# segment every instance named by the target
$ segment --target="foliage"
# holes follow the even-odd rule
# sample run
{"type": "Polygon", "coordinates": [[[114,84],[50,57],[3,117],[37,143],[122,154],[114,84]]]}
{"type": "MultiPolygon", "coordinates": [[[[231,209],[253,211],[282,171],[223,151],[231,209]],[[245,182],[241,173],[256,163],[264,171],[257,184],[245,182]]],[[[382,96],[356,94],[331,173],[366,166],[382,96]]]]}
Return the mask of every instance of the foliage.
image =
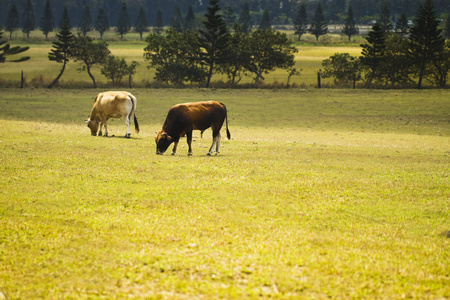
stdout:
{"type": "Polygon", "coordinates": [[[238,22],[240,26],[242,32],[245,33],[249,32],[251,29],[251,20],[250,11],[248,3],[248,0],[245,0],[241,11],[239,15],[238,22]]]}
{"type": "Polygon", "coordinates": [[[19,28],[20,26],[20,21],[18,13],[16,4],[13,4],[10,9],[6,20],[5,29],[10,32],[10,41],[12,38],[12,32],[19,28]]]}
{"type": "Polygon", "coordinates": [[[321,35],[323,35],[327,34],[328,30],[327,24],[324,17],[321,3],[319,2],[318,2],[313,19],[311,21],[309,32],[315,36],[317,42],[321,35]]]}
{"type": "Polygon", "coordinates": [[[359,59],[346,53],[337,53],[328,59],[325,59],[322,63],[324,69],[322,73],[321,72],[322,77],[326,78],[330,77],[334,77],[334,82],[340,84],[344,84],[348,82],[353,82],[353,87],[355,87],[355,83],[361,79],[361,65],[359,59]]]}
{"type": "Polygon", "coordinates": [[[163,26],[162,11],[159,7],[156,14],[156,18],[154,26],[154,31],[155,33],[160,34],[163,30],[163,26]]]}
{"type": "Polygon", "coordinates": [[[186,16],[185,19],[184,24],[184,28],[188,30],[194,30],[195,14],[192,5],[190,5],[186,16]]]}
{"type": "Polygon", "coordinates": [[[432,64],[428,65],[425,74],[425,79],[435,85],[441,88],[445,88],[447,84],[448,76],[450,73],[450,40],[446,40],[444,46],[440,51],[436,53],[436,56],[432,64]]]}
{"type": "Polygon", "coordinates": [[[382,10],[381,11],[380,17],[378,22],[380,25],[382,31],[386,34],[392,31],[394,27],[393,24],[390,12],[386,2],[385,2],[382,10]]]}
{"type": "Polygon", "coordinates": [[[308,23],[307,18],[306,7],[304,2],[302,2],[299,8],[294,24],[295,35],[298,35],[298,40],[300,41],[302,35],[308,32],[307,25],[308,23]]]}
{"type": "MultiPolygon", "coordinates": [[[[3,39],[3,30],[1,26],[0,27],[0,63],[5,63],[6,61],[6,56],[16,55],[24,52],[28,50],[29,48],[28,46],[24,47],[16,46],[11,48],[11,45],[4,40],[3,39]]],[[[13,60],[9,60],[9,62],[20,62],[25,61],[30,59],[29,55],[18,59],[13,60]]]]}
{"type": "Polygon", "coordinates": [[[410,74],[412,73],[410,61],[410,57],[408,52],[409,48],[409,44],[407,40],[396,34],[389,34],[385,41],[385,48],[383,52],[383,60],[380,66],[378,79],[384,83],[390,83],[393,88],[397,84],[403,84],[411,82],[410,74]]]}
{"type": "Polygon", "coordinates": [[[351,40],[351,36],[359,33],[359,30],[357,26],[353,15],[353,11],[351,5],[349,5],[348,10],[347,16],[346,17],[344,26],[342,32],[347,36],[349,41],[351,40]]]}
{"type": "Polygon", "coordinates": [[[125,58],[121,58],[110,54],[102,65],[101,72],[106,78],[111,80],[114,86],[120,84],[123,77],[127,75],[131,77],[135,72],[138,65],[137,61],[133,61],[130,65],[127,64],[125,58]]]}
{"type": "Polygon", "coordinates": [[[141,5],[135,24],[135,31],[139,33],[140,35],[140,40],[144,39],[143,38],[143,32],[147,32],[148,30],[148,24],[147,19],[143,8],[141,5]]]}
{"type": "Polygon", "coordinates": [[[27,2],[23,16],[23,19],[22,30],[27,36],[27,40],[29,39],[29,35],[31,31],[35,29],[35,21],[33,5],[32,6],[31,0],[27,0],[27,2]]]}
{"type": "Polygon", "coordinates": [[[47,0],[46,3],[44,13],[41,19],[41,26],[40,28],[44,34],[46,39],[48,39],[48,33],[53,31],[53,30],[55,23],[55,19],[54,19],[50,3],[50,0],[47,0]]]}
{"type": "Polygon", "coordinates": [[[181,84],[184,82],[203,82],[207,75],[207,73],[200,61],[201,49],[197,33],[188,30],[180,34],[175,28],[170,28],[166,30],[165,35],[151,34],[147,37],[146,41],[147,45],[144,49],[144,54],[145,60],[149,62],[148,68],[156,68],[155,79],[165,82],[171,82],[175,84],[181,84]]]}
{"type": "Polygon", "coordinates": [[[122,41],[124,35],[129,32],[131,28],[129,16],[126,3],[124,2],[123,1],[120,11],[119,16],[117,22],[117,31],[120,35],[122,41]]]}
{"type": "Polygon", "coordinates": [[[205,28],[198,31],[200,34],[199,42],[200,40],[200,45],[204,50],[201,56],[203,62],[207,65],[209,70],[206,82],[206,86],[208,89],[213,72],[215,66],[226,62],[229,56],[228,47],[229,49],[229,40],[230,36],[228,32],[226,24],[219,12],[220,8],[218,4],[219,0],[210,0],[207,13],[205,15],[206,19],[203,23],[205,28]]]}
{"type": "Polygon", "coordinates": [[[50,61],[54,61],[58,63],[62,63],[63,64],[59,74],[57,76],[50,84],[47,88],[52,88],[58,81],[63,74],[67,63],[70,57],[69,50],[73,43],[75,38],[71,32],[69,28],[70,24],[67,20],[63,22],[63,26],[60,30],[56,36],[58,40],[54,42],[49,54],[48,57],[50,61]]]}
{"type": "Polygon", "coordinates": [[[400,33],[402,37],[406,36],[408,32],[409,27],[408,23],[408,19],[404,13],[401,13],[397,23],[396,26],[395,30],[400,33]]]}
{"type": "Polygon", "coordinates": [[[174,28],[179,32],[183,32],[184,28],[184,24],[183,19],[180,8],[178,5],[175,9],[170,21],[170,26],[174,28]]]}
{"type": "Polygon", "coordinates": [[[79,26],[79,30],[82,32],[83,36],[86,36],[87,33],[92,30],[92,25],[93,23],[90,9],[89,5],[86,4],[83,8],[83,11],[81,17],[79,26]]]}
{"type": "Polygon", "coordinates": [[[278,68],[285,69],[289,69],[293,68],[295,64],[294,59],[294,55],[297,51],[297,48],[293,46],[286,34],[276,31],[271,28],[264,30],[256,30],[250,34],[248,45],[248,52],[251,56],[245,67],[250,73],[254,74],[254,87],[258,87],[259,80],[264,78],[263,74],[267,74],[272,71],[278,68]]]}
{"type": "Polygon", "coordinates": [[[261,30],[265,30],[269,28],[271,28],[270,17],[270,13],[268,9],[266,8],[263,13],[260,24],[259,25],[258,29],[261,30]]]}
{"type": "Polygon", "coordinates": [[[438,28],[439,21],[435,14],[433,5],[431,0],[426,0],[424,4],[420,6],[417,16],[414,18],[414,22],[410,30],[409,38],[410,42],[410,51],[413,63],[416,68],[418,79],[417,87],[419,90],[422,86],[422,79],[427,75],[426,71],[430,69],[427,67],[436,60],[438,55],[442,50],[444,46],[444,39],[441,34],[442,30],[438,28]]]}
{"type": "Polygon", "coordinates": [[[109,20],[104,9],[102,7],[98,12],[97,17],[95,21],[94,27],[100,34],[100,39],[102,40],[104,32],[105,32],[109,29],[110,25],[109,24],[109,20]]]}
{"type": "Polygon", "coordinates": [[[63,11],[61,19],[60,18],[59,28],[62,28],[67,24],[68,29],[70,30],[72,26],[71,24],[71,20],[69,15],[67,6],[65,6],[63,11]]]}
{"type": "Polygon", "coordinates": [[[91,71],[92,67],[96,65],[102,65],[105,61],[110,52],[108,48],[108,44],[104,41],[101,41],[94,43],[92,38],[88,36],[84,36],[79,33],[75,38],[73,43],[69,49],[70,56],[73,57],[75,62],[82,61],[82,67],[79,71],[84,71],[86,70],[93,82],[94,88],[98,87],[97,86],[95,79],[91,71]]]}
{"type": "Polygon", "coordinates": [[[367,43],[361,44],[362,50],[362,56],[360,56],[360,60],[362,64],[366,70],[367,88],[370,88],[373,80],[379,75],[379,69],[381,65],[385,60],[384,54],[385,48],[385,41],[386,39],[385,34],[381,27],[379,23],[376,23],[368,34],[366,38],[367,43]]]}

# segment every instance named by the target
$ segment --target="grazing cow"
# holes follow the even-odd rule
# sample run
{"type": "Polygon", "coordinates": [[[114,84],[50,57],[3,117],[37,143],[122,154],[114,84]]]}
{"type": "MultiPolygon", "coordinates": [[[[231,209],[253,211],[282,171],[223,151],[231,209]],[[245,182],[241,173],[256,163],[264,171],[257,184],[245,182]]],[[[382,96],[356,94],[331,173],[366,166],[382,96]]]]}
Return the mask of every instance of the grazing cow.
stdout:
{"type": "Polygon", "coordinates": [[[111,118],[124,118],[127,127],[126,138],[130,138],[130,123],[132,118],[134,118],[134,123],[136,132],[139,133],[139,125],[135,113],[137,101],[135,97],[131,93],[123,91],[108,91],[110,92],[99,93],[96,98],[91,112],[90,117],[87,121],[87,125],[91,130],[91,135],[95,137],[100,123],[100,129],[97,134],[102,137],[102,125],[105,129],[104,137],[108,136],[107,124],[107,120],[111,118]]]}
{"type": "Polygon", "coordinates": [[[226,106],[222,103],[215,101],[209,101],[207,102],[202,102],[179,104],[172,107],[169,111],[161,131],[157,133],[155,140],[157,145],[156,154],[163,154],[172,142],[175,143],[171,155],[175,154],[180,137],[186,135],[189,149],[187,155],[192,156],[192,150],[191,146],[193,130],[199,130],[202,132],[211,127],[213,134],[213,141],[210,149],[207,155],[211,155],[215,144],[216,146],[216,154],[219,154],[220,133],[224,120],[226,120],[226,124],[227,138],[230,139],[230,133],[228,129],[227,114],[226,106]]]}

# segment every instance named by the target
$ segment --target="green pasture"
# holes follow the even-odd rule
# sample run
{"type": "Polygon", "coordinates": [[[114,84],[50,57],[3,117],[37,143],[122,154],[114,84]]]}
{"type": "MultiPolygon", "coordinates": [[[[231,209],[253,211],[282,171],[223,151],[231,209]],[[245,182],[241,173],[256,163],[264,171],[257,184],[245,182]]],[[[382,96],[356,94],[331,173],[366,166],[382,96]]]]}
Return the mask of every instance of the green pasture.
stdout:
{"type": "Polygon", "coordinates": [[[142,131],[125,140],[125,126],[122,120],[111,121],[109,128],[114,137],[92,137],[84,123],[98,90],[60,89],[1,89],[0,105],[0,299],[245,299],[264,298],[287,299],[446,299],[450,298],[450,147],[449,92],[445,90],[419,91],[302,90],[142,89],[131,90],[138,98],[137,115],[142,131]],[[232,140],[222,139],[220,155],[209,157],[205,155],[211,142],[211,130],[206,131],[202,138],[194,132],[193,157],[188,157],[185,139],[181,139],[177,156],[155,154],[154,133],[161,128],[168,109],[175,103],[217,99],[227,105],[232,140]]]}
{"type": "MultiPolygon", "coordinates": [[[[8,42],[12,45],[27,45],[31,48],[25,53],[32,59],[19,63],[5,63],[0,65],[0,86],[20,87],[21,72],[24,71],[25,87],[45,87],[58,75],[62,65],[58,63],[49,61],[48,54],[51,48],[55,33],[51,33],[47,42],[40,31],[34,31],[29,42],[20,40],[17,32],[16,38],[8,42]]],[[[335,34],[320,38],[327,44],[316,44],[313,36],[308,34],[302,37],[302,43],[295,42],[298,49],[295,60],[297,70],[301,70],[300,76],[293,76],[290,80],[290,84],[301,88],[317,85],[317,73],[322,67],[322,61],[339,52],[347,52],[354,56],[358,56],[362,53],[359,45],[362,41],[362,37],[355,37],[353,43],[348,43],[345,37],[335,34]]],[[[148,64],[143,57],[146,42],[140,41],[137,33],[126,35],[126,41],[119,41],[117,33],[109,31],[104,37],[108,44],[112,54],[121,57],[125,57],[128,63],[134,60],[140,63],[133,78],[133,84],[138,87],[154,86],[154,69],[147,69],[148,64]]],[[[81,64],[70,61],[60,81],[60,86],[68,88],[88,88],[94,86],[86,71],[79,72],[81,64]]],[[[266,75],[262,85],[281,87],[286,86],[288,75],[287,71],[279,69],[266,75]]],[[[100,86],[106,86],[109,82],[100,72],[100,67],[94,67],[93,73],[100,86]]],[[[213,86],[220,87],[228,80],[226,75],[216,74],[212,78],[213,86]]],[[[251,84],[254,80],[249,76],[244,76],[239,84],[251,84]]],[[[322,79],[323,86],[332,85],[333,79],[322,79]]],[[[128,79],[124,78],[123,86],[128,86],[128,79]]],[[[92,37],[99,38],[93,32],[92,37]]]]}

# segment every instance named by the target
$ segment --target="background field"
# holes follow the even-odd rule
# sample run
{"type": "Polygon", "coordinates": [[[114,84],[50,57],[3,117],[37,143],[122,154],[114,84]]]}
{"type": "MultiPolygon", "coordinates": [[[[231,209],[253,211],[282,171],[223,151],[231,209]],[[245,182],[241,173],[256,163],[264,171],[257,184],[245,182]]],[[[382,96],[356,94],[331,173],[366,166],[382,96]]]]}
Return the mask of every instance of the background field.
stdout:
{"type": "MultiPolygon", "coordinates": [[[[20,39],[21,32],[15,34],[14,40],[10,41],[10,45],[27,45],[31,48],[25,53],[32,59],[21,63],[6,63],[0,65],[0,85],[19,87],[21,71],[24,72],[26,87],[46,87],[58,74],[62,65],[48,60],[48,54],[51,48],[55,33],[51,33],[47,42],[43,37],[42,32],[34,31],[29,42],[20,39]]],[[[329,34],[320,39],[327,44],[316,44],[314,36],[308,34],[302,37],[302,43],[296,43],[299,51],[296,55],[296,68],[301,71],[300,76],[292,76],[290,83],[298,87],[317,86],[317,73],[322,67],[322,61],[338,52],[346,52],[358,57],[361,53],[360,43],[364,42],[361,36],[353,37],[353,43],[348,43],[347,38],[337,34],[329,34]]],[[[132,60],[139,62],[136,74],[133,78],[134,85],[142,87],[151,86],[154,80],[154,69],[147,69],[148,63],[144,60],[143,56],[146,45],[145,41],[139,41],[139,34],[128,34],[125,41],[120,41],[117,33],[109,31],[104,38],[108,43],[112,54],[121,57],[125,57],[129,64],[132,60]]],[[[77,71],[82,66],[78,63],[70,62],[60,82],[60,86],[76,88],[83,87],[91,88],[93,84],[87,73],[77,71]]],[[[277,70],[265,76],[264,85],[286,86],[288,74],[285,70],[277,70]]],[[[100,87],[108,84],[107,80],[100,72],[99,68],[95,66],[93,73],[100,87]]],[[[226,75],[216,74],[213,77],[213,86],[221,86],[228,80],[226,75]]],[[[251,84],[254,80],[249,76],[244,76],[240,84],[251,84]]],[[[323,79],[322,84],[326,86],[332,84],[333,79],[323,79]]],[[[123,86],[128,86],[127,78],[123,82],[123,86]]],[[[91,37],[98,38],[93,32],[91,37]]],[[[291,32],[286,32],[294,38],[291,32]]]]}
{"type": "Polygon", "coordinates": [[[110,123],[111,138],[91,137],[84,123],[98,90],[38,90],[1,89],[0,105],[0,298],[14,299],[43,298],[51,299],[148,298],[164,299],[271,298],[289,299],[308,298],[445,299],[450,297],[450,239],[445,236],[450,229],[450,132],[448,91],[403,91],[263,90],[144,89],[132,91],[138,98],[137,114],[142,132],[124,140],[125,126],[119,119],[110,123]],[[209,129],[200,140],[198,132],[194,134],[194,157],[188,157],[185,140],[181,140],[178,155],[157,156],[153,138],[162,125],[167,111],[174,103],[215,99],[227,104],[232,140],[222,140],[221,154],[213,157],[205,156],[211,141],[209,129]]]}

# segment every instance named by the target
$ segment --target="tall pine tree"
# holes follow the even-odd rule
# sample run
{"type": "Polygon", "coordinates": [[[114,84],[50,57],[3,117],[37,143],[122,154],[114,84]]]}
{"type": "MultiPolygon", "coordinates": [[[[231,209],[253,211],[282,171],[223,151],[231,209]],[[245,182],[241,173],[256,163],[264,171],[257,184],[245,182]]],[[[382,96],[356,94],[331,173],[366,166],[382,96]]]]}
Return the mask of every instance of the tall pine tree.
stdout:
{"type": "Polygon", "coordinates": [[[69,58],[70,54],[69,55],[70,48],[74,40],[74,37],[70,30],[69,22],[63,22],[63,26],[60,30],[57,35],[58,40],[53,43],[53,46],[48,56],[49,60],[52,61],[63,64],[59,74],[57,76],[50,84],[47,88],[52,88],[56,84],[63,74],[67,63],[69,62],[69,58]]]}
{"type": "Polygon", "coordinates": [[[240,24],[241,32],[245,33],[249,33],[247,32],[251,31],[251,20],[250,11],[248,3],[248,1],[246,0],[244,3],[244,4],[238,19],[238,23],[240,24]]]}
{"type": "Polygon", "coordinates": [[[317,42],[319,38],[322,34],[323,35],[327,34],[328,30],[327,24],[324,17],[321,3],[319,2],[316,8],[316,10],[313,18],[311,22],[310,30],[309,30],[311,34],[313,34],[316,38],[317,42]]]}
{"type": "Polygon", "coordinates": [[[271,28],[270,17],[270,13],[268,9],[266,8],[263,13],[262,19],[258,29],[261,30],[266,30],[270,28],[271,28]]]}
{"type": "Polygon", "coordinates": [[[10,40],[12,40],[12,33],[17,29],[20,27],[20,21],[18,12],[16,4],[13,4],[8,14],[8,16],[6,20],[5,29],[10,32],[10,40]]]}
{"type": "Polygon", "coordinates": [[[370,88],[373,80],[377,75],[379,69],[384,60],[385,42],[386,39],[384,31],[381,28],[380,24],[377,22],[372,28],[367,37],[366,36],[367,43],[361,44],[362,50],[362,56],[360,56],[360,60],[362,64],[368,71],[366,76],[367,80],[367,88],[370,88]]]}
{"type": "Polygon", "coordinates": [[[161,8],[158,8],[156,15],[156,17],[153,31],[158,34],[160,34],[163,30],[164,25],[163,22],[162,12],[161,8]]]}
{"type": "Polygon", "coordinates": [[[100,39],[101,41],[104,33],[104,32],[108,30],[110,26],[108,17],[104,9],[102,8],[100,8],[98,12],[94,27],[100,34],[100,39]]]}
{"type": "Polygon", "coordinates": [[[144,39],[143,38],[143,33],[147,31],[148,31],[148,24],[147,20],[143,7],[141,6],[138,13],[135,24],[135,31],[139,33],[140,35],[140,40],[144,39]]]}
{"type": "Polygon", "coordinates": [[[297,13],[297,15],[294,24],[295,33],[294,34],[298,35],[298,40],[300,41],[302,35],[306,33],[307,33],[307,26],[308,22],[307,19],[306,6],[304,2],[302,2],[297,13]]]}
{"type": "MultiPolygon", "coordinates": [[[[19,54],[24,52],[28,50],[29,48],[28,46],[24,47],[17,46],[13,47],[11,47],[9,43],[6,42],[6,40],[3,40],[3,31],[0,25],[0,63],[5,63],[6,61],[6,56],[9,56],[19,54]]],[[[20,62],[25,61],[30,59],[29,55],[21,58],[13,60],[9,60],[9,62],[20,62]]]]}
{"type": "Polygon", "coordinates": [[[356,26],[356,24],[355,20],[353,16],[353,11],[351,5],[349,5],[346,20],[343,29],[343,33],[348,36],[349,41],[351,40],[351,36],[356,34],[360,31],[359,30],[356,26]]]}
{"type": "Polygon", "coordinates": [[[180,7],[177,5],[175,10],[171,18],[170,22],[170,26],[174,28],[179,32],[183,32],[184,29],[183,18],[182,16],[180,7]]]}
{"type": "Polygon", "coordinates": [[[410,51],[414,64],[417,68],[418,82],[417,87],[418,89],[422,88],[422,82],[426,72],[427,66],[432,63],[437,59],[437,55],[443,50],[444,44],[444,39],[441,34],[442,30],[438,29],[439,21],[435,14],[433,5],[431,0],[425,0],[424,4],[420,6],[418,13],[410,30],[409,41],[410,39],[410,51]]]}
{"type": "Polygon", "coordinates": [[[41,19],[41,26],[40,28],[44,34],[46,39],[48,39],[48,33],[53,31],[53,29],[55,25],[55,19],[54,19],[50,3],[50,0],[47,0],[45,5],[44,12],[44,13],[41,19]]]}
{"type": "Polygon", "coordinates": [[[185,29],[192,30],[193,30],[194,27],[195,17],[194,11],[192,5],[190,5],[188,9],[188,10],[187,14],[185,18],[184,25],[185,29]]]}
{"type": "Polygon", "coordinates": [[[67,6],[65,6],[63,12],[62,16],[60,20],[59,27],[61,30],[66,24],[69,29],[70,30],[72,26],[71,27],[71,22],[68,11],[67,6]]]}
{"type": "Polygon", "coordinates": [[[226,62],[228,55],[228,44],[230,37],[229,33],[228,33],[226,24],[219,12],[220,8],[218,4],[219,0],[210,0],[207,12],[205,15],[206,19],[203,23],[205,27],[205,30],[199,30],[201,47],[204,48],[206,53],[203,56],[203,60],[207,65],[209,69],[206,85],[206,89],[210,86],[210,82],[213,72],[214,67],[219,64],[226,62]]]}
{"type": "Polygon", "coordinates": [[[31,0],[28,0],[26,4],[23,16],[23,21],[22,30],[27,36],[27,40],[29,39],[29,35],[31,31],[35,29],[35,22],[34,9],[31,0]]]}
{"type": "Polygon", "coordinates": [[[90,9],[89,5],[86,4],[83,8],[79,26],[79,30],[82,32],[83,36],[86,36],[88,32],[92,30],[92,18],[90,9]]]}
{"type": "Polygon", "coordinates": [[[126,3],[124,2],[122,2],[122,4],[117,22],[117,31],[120,35],[122,41],[124,35],[129,32],[131,28],[129,16],[126,3]]]}

